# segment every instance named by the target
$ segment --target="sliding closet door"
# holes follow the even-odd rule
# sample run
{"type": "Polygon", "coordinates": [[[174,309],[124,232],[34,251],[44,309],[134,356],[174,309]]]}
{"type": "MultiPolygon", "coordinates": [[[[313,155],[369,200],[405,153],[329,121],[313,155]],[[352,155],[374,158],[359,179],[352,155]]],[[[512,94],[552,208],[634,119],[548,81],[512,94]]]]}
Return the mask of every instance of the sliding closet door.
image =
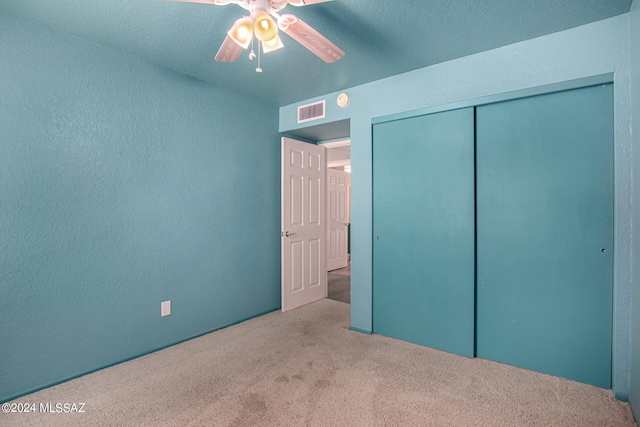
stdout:
{"type": "Polygon", "coordinates": [[[377,333],[463,355],[473,357],[474,331],[474,138],[473,109],[469,108],[379,124],[373,127],[373,226],[374,230],[373,289],[373,330],[377,333]]]}
{"type": "Polygon", "coordinates": [[[613,206],[613,106],[611,85],[603,85],[477,107],[477,356],[606,388],[611,388],[613,206]]]}

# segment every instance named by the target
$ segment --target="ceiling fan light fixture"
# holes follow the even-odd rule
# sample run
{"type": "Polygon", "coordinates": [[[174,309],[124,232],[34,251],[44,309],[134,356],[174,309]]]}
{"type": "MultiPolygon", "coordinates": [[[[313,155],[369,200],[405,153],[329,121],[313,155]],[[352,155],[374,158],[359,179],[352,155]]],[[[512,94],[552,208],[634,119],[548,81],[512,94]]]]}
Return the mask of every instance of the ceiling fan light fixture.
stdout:
{"type": "Polygon", "coordinates": [[[244,17],[235,21],[232,27],[228,32],[229,37],[240,46],[246,49],[249,45],[252,39],[253,27],[251,19],[248,17],[244,17]]]}
{"type": "Polygon", "coordinates": [[[255,20],[254,33],[257,39],[263,42],[268,42],[272,40],[277,37],[278,33],[278,29],[275,23],[267,13],[263,11],[261,11],[256,15],[255,20]]]}
{"type": "Polygon", "coordinates": [[[279,36],[276,35],[276,37],[269,41],[262,42],[262,49],[263,53],[268,53],[284,47],[281,40],[279,36]]]}
{"type": "Polygon", "coordinates": [[[288,5],[297,6],[304,6],[328,2],[332,0],[164,0],[169,1],[192,3],[203,3],[215,5],[235,4],[248,11],[249,15],[235,21],[222,44],[215,57],[216,62],[235,62],[240,56],[242,49],[248,49],[251,44],[251,51],[248,56],[250,60],[258,59],[258,66],[256,71],[261,72],[260,61],[260,53],[267,53],[284,47],[279,35],[279,31],[285,33],[318,57],[327,63],[332,63],[344,57],[344,51],[308,24],[296,16],[291,14],[280,15],[279,13],[288,5]],[[257,41],[258,46],[255,52],[253,47],[257,41]]]}

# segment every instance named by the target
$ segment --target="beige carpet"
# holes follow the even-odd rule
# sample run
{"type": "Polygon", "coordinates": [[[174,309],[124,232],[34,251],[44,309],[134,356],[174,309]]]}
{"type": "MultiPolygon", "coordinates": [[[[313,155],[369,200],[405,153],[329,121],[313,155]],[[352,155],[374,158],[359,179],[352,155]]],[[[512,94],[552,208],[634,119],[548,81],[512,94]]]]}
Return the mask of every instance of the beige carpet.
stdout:
{"type": "Polygon", "coordinates": [[[349,304],[324,300],[287,313],[274,312],[246,322],[21,398],[15,402],[46,403],[85,403],[84,413],[44,413],[0,414],[1,426],[369,426],[635,426],[628,404],[613,399],[611,391],[479,359],[470,359],[376,335],[370,336],[349,330],[349,304]]]}

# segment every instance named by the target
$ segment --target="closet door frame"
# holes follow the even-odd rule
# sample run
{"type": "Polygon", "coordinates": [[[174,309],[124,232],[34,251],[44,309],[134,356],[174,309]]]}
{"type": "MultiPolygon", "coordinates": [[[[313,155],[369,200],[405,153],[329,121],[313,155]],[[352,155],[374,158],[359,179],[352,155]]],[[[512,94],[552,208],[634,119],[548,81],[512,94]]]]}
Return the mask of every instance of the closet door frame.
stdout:
{"type": "MultiPolygon", "coordinates": [[[[447,104],[439,105],[372,118],[371,122],[372,126],[381,123],[468,107],[478,107],[483,105],[533,96],[604,84],[613,84],[614,102],[619,93],[614,82],[614,72],[592,76],[506,92],[484,96],[447,104]]],[[[614,249],[613,260],[613,306],[612,311],[613,317],[612,348],[612,387],[617,397],[624,398],[625,394],[618,396],[617,389],[626,390],[624,383],[620,386],[619,381],[620,369],[624,373],[628,367],[629,361],[627,353],[629,343],[615,344],[620,336],[618,323],[620,319],[626,318],[626,313],[630,311],[630,306],[621,301],[618,288],[618,274],[621,267],[615,267],[621,263],[626,265],[626,255],[622,252],[614,250],[621,245],[626,245],[624,238],[621,243],[616,241],[622,231],[618,230],[617,224],[621,214],[614,214],[614,238],[613,245],[614,249]]],[[[621,181],[616,171],[618,166],[614,165],[614,199],[619,196],[621,181]]],[[[620,136],[625,137],[624,133],[620,134],[619,126],[614,123],[614,159],[618,155],[617,140],[620,136]]],[[[614,201],[614,212],[620,207],[620,203],[614,201]]],[[[371,235],[375,240],[375,231],[372,227],[371,235]]],[[[623,288],[627,289],[629,285],[623,284],[623,288]]],[[[621,327],[620,331],[624,332],[626,327],[621,327]]],[[[614,111],[614,122],[617,121],[614,111]]],[[[373,302],[371,299],[373,314],[373,302]]],[[[355,330],[361,329],[351,328],[355,330]]]]}

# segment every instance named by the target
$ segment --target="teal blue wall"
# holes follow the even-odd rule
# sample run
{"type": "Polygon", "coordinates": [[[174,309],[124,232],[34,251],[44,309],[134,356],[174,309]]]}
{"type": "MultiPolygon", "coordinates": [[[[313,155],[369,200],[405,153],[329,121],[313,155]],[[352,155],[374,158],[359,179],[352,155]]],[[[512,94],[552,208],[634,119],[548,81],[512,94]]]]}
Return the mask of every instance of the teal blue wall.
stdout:
{"type": "Polygon", "coordinates": [[[629,400],[637,421],[640,422],[640,0],[634,0],[629,14],[630,20],[631,83],[632,113],[632,133],[633,145],[632,149],[633,159],[633,222],[632,226],[634,247],[633,254],[633,307],[631,383],[629,400]]]}
{"type": "Polygon", "coordinates": [[[130,57],[77,38],[0,14],[0,326],[0,401],[157,349],[280,307],[280,241],[279,236],[280,192],[280,149],[277,108],[144,63],[130,57]],[[172,300],[172,315],[160,318],[160,302],[172,300]]]}
{"type": "Polygon", "coordinates": [[[596,75],[611,73],[614,81],[616,192],[615,210],[614,295],[615,312],[614,321],[613,385],[616,396],[625,400],[629,393],[631,305],[631,188],[629,62],[629,50],[628,15],[613,18],[425,68],[345,90],[351,95],[351,103],[346,109],[340,109],[335,101],[338,92],[280,107],[280,130],[293,133],[298,128],[305,127],[295,123],[297,106],[327,98],[326,118],[312,124],[326,123],[350,118],[351,130],[352,184],[352,264],[351,327],[364,331],[371,331],[372,319],[372,215],[371,124],[373,118],[419,109],[444,105],[596,75]]]}

